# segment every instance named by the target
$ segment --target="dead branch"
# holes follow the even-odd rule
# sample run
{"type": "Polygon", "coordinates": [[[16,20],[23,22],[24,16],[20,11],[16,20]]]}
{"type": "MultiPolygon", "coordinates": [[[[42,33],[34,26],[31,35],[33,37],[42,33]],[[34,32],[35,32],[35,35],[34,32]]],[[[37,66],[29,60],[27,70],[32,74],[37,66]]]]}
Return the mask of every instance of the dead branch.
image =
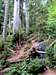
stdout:
{"type": "Polygon", "coordinates": [[[56,40],[55,40],[49,45],[48,49],[53,46],[56,42],[56,40]]]}
{"type": "Polygon", "coordinates": [[[15,51],[9,48],[6,49],[10,50],[14,55],[15,53],[15,51]]]}

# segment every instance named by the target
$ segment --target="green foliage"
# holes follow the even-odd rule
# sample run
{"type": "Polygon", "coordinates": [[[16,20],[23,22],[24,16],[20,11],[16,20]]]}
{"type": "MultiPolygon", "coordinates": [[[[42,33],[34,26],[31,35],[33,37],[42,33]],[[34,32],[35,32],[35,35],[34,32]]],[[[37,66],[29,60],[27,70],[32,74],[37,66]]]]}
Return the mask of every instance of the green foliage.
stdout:
{"type": "Polygon", "coordinates": [[[13,46],[13,41],[12,43],[13,37],[13,35],[8,35],[6,41],[7,41],[7,45],[9,48],[13,46]]]}
{"type": "Polygon", "coordinates": [[[13,53],[11,51],[7,49],[6,51],[5,49],[2,53],[4,58],[8,57],[13,53]]]}
{"type": "Polygon", "coordinates": [[[13,11],[14,7],[13,9],[14,4],[13,6],[13,0],[9,0],[9,15],[10,21],[13,16],[13,11]]]}
{"type": "Polygon", "coordinates": [[[35,0],[37,1],[34,0],[29,1],[30,4],[29,5],[29,10],[30,20],[30,24],[31,28],[30,26],[30,31],[34,32],[38,32],[37,33],[39,37],[43,38],[41,37],[46,37],[50,36],[54,38],[56,37],[56,1],[54,0],[51,1],[51,0],[48,1],[48,4],[44,5],[45,6],[42,5],[40,0],[35,0]],[[40,35],[41,36],[39,36],[39,35],[40,35]]]}
{"type": "Polygon", "coordinates": [[[3,2],[4,1],[0,0],[0,35],[2,32],[2,28],[4,16],[4,11],[3,6],[3,2]]]}
{"type": "Polygon", "coordinates": [[[13,45],[17,44],[16,43],[20,44],[22,42],[20,41],[25,41],[27,35],[25,31],[25,27],[24,29],[23,27],[19,29],[19,31],[14,34],[12,41],[13,45]]]}
{"type": "Polygon", "coordinates": [[[28,69],[29,72],[34,74],[35,72],[39,70],[39,68],[45,63],[42,63],[41,59],[36,59],[38,58],[34,59],[34,60],[30,62],[28,69]]]}
{"type": "MultiPolygon", "coordinates": [[[[20,64],[14,64],[10,65],[9,69],[10,68],[5,74],[6,75],[36,75],[34,73],[30,73],[30,71],[35,71],[39,69],[43,64],[40,62],[42,61],[37,58],[33,60],[24,61],[19,63],[20,64]],[[29,63],[27,62],[29,61],[29,63]]],[[[37,73],[37,75],[38,75],[38,74],[37,73]]]]}
{"type": "Polygon", "coordinates": [[[4,60],[0,60],[0,65],[3,65],[5,61],[4,60]]]}
{"type": "Polygon", "coordinates": [[[44,7],[41,3],[41,0],[32,0],[30,1],[29,2],[29,8],[30,22],[30,31],[35,32],[36,33],[37,31],[38,35],[40,35],[42,38],[44,35],[48,35],[46,33],[46,28],[45,27],[47,24],[47,13],[48,13],[47,9],[47,5],[45,6],[44,7]]]}
{"type": "Polygon", "coordinates": [[[3,48],[4,43],[3,40],[2,36],[0,34],[0,48],[3,48]]]}
{"type": "Polygon", "coordinates": [[[50,1],[47,8],[48,12],[48,17],[46,29],[48,35],[50,35],[55,38],[56,36],[56,1],[54,0],[50,3],[50,1]]]}
{"type": "MultiPolygon", "coordinates": [[[[37,33],[37,34],[41,40],[42,39],[47,38],[49,36],[54,37],[52,38],[56,38],[56,0],[52,0],[52,1],[48,3],[48,7],[47,5],[43,6],[41,3],[41,0],[29,0],[29,13],[30,19],[29,17],[30,24],[29,22],[30,26],[29,33],[31,32],[32,33],[37,33]]],[[[10,65],[9,70],[4,74],[7,75],[36,75],[32,72],[37,72],[35,71],[39,70],[40,67],[45,64],[46,65],[53,68],[56,68],[56,44],[52,45],[49,49],[47,47],[47,51],[46,58],[44,61],[46,62],[41,62],[43,61],[37,58],[33,60],[25,61],[21,62],[17,64],[14,64],[10,65]]],[[[17,41],[21,40],[22,36],[24,38],[27,36],[25,32],[26,31],[25,28],[21,27],[20,26],[19,30],[15,35],[14,37],[13,34],[7,36],[6,40],[7,44],[7,45],[9,48],[13,47],[13,44],[17,42],[15,41],[17,41]]],[[[11,21],[12,20],[13,12],[13,2],[14,1],[10,0],[9,5],[9,12],[8,19],[9,17],[11,21]]],[[[3,13],[4,9],[2,8],[3,2],[2,4],[2,0],[0,0],[0,23],[2,26],[3,22],[3,16],[4,18],[3,13]]],[[[4,50],[2,53],[3,57],[6,58],[11,55],[11,52],[8,50],[4,50]]],[[[3,48],[3,43],[4,45],[2,37],[2,35],[0,38],[0,48],[3,48]]],[[[0,60],[0,65],[4,65],[4,63],[7,63],[3,60],[0,60]]],[[[12,34],[12,30],[10,29],[8,29],[8,33],[11,32],[12,34]]],[[[1,31],[1,27],[0,25],[0,29],[1,31]]]]}
{"type": "Polygon", "coordinates": [[[19,35],[23,34],[21,35],[26,35],[26,34],[25,30],[26,32],[25,27],[21,26],[18,33],[19,33],[19,35]]]}
{"type": "Polygon", "coordinates": [[[46,60],[47,58],[46,62],[50,68],[51,66],[53,69],[56,65],[56,43],[53,45],[51,45],[53,46],[48,49],[47,47],[47,53],[46,60]]]}

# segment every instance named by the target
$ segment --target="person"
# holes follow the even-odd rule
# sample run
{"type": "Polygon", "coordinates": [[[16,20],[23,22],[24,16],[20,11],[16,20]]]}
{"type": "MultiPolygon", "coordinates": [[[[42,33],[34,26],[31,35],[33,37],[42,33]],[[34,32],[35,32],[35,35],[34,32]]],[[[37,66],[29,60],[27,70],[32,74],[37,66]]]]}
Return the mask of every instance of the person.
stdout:
{"type": "MultiPolygon", "coordinates": [[[[35,48],[35,52],[36,50],[41,51],[45,51],[45,46],[42,42],[41,44],[42,41],[38,42],[35,42],[33,39],[32,43],[32,47],[33,51],[35,48]]],[[[36,53],[39,58],[44,58],[45,56],[45,54],[43,53],[36,53]]]]}
{"type": "Polygon", "coordinates": [[[33,46],[32,51],[30,51],[29,57],[33,59],[37,57],[38,56],[39,58],[39,54],[37,53],[35,48],[33,46]]]}

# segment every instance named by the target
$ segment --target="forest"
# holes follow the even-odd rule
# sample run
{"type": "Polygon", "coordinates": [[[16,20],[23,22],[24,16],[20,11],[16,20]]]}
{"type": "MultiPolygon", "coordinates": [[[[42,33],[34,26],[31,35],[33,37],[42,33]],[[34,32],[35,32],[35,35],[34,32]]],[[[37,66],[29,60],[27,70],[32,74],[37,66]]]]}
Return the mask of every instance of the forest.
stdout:
{"type": "Polygon", "coordinates": [[[56,0],[0,0],[0,75],[56,75],[56,0]]]}

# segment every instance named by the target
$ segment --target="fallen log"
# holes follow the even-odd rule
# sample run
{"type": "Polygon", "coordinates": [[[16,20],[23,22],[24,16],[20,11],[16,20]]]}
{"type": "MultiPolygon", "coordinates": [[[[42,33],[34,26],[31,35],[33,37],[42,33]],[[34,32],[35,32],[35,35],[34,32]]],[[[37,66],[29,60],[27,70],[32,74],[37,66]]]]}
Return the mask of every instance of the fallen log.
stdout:
{"type": "Polygon", "coordinates": [[[27,41],[28,39],[33,37],[34,35],[35,34],[31,34],[25,38],[27,38],[27,41]]]}
{"type": "Polygon", "coordinates": [[[37,35],[36,35],[31,38],[27,40],[27,42],[31,41],[37,38],[37,35]]]}

